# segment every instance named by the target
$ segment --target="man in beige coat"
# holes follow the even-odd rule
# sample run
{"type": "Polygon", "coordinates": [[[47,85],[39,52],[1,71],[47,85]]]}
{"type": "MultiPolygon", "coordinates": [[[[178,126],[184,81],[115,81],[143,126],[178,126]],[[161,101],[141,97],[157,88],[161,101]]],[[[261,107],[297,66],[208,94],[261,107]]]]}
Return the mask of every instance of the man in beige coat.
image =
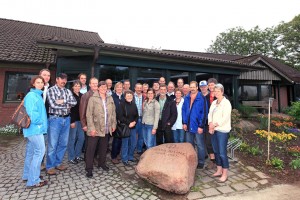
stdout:
{"type": "Polygon", "coordinates": [[[95,92],[90,98],[88,102],[86,114],[87,124],[88,129],[87,132],[87,140],[86,163],[87,177],[92,179],[93,175],[92,173],[93,167],[93,161],[96,148],[98,142],[99,142],[98,157],[98,168],[102,168],[103,170],[108,171],[109,169],[106,165],[106,154],[108,143],[108,138],[111,133],[115,131],[116,127],[116,116],[115,105],[112,97],[107,95],[107,86],[105,81],[100,81],[98,85],[98,92],[95,92]]]}

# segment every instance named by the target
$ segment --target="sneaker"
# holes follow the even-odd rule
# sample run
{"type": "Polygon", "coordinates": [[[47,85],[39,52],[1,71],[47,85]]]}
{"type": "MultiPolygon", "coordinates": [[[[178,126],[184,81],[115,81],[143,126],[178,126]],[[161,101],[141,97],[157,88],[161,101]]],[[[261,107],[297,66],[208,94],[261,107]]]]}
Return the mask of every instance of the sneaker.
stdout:
{"type": "Polygon", "coordinates": [[[113,164],[119,164],[121,162],[119,160],[115,158],[116,159],[113,159],[111,160],[113,164]]]}
{"type": "Polygon", "coordinates": [[[69,163],[74,164],[78,164],[78,163],[77,159],[72,159],[74,160],[70,160],[69,163]]]}
{"type": "Polygon", "coordinates": [[[52,169],[47,170],[47,174],[50,175],[56,175],[56,170],[54,168],[50,168],[52,169]]]}
{"type": "Polygon", "coordinates": [[[76,160],[77,162],[84,161],[84,158],[80,157],[77,157],[76,160]]]}
{"type": "Polygon", "coordinates": [[[137,160],[135,159],[131,160],[127,160],[130,162],[137,163],[137,160]]]}
{"type": "Polygon", "coordinates": [[[142,150],[141,152],[137,152],[138,155],[142,155],[143,154],[142,150]]]}
{"type": "Polygon", "coordinates": [[[128,161],[122,161],[122,162],[125,166],[129,166],[129,165],[128,161]]]}
{"type": "Polygon", "coordinates": [[[54,168],[58,169],[56,170],[65,171],[67,168],[67,166],[60,164],[62,165],[60,165],[54,168]]]}
{"type": "Polygon", "coordinates": [[[203,169],[204,167],[204,165],[202,164],[198,164],[197,167],[197,169],[203,169]]]}

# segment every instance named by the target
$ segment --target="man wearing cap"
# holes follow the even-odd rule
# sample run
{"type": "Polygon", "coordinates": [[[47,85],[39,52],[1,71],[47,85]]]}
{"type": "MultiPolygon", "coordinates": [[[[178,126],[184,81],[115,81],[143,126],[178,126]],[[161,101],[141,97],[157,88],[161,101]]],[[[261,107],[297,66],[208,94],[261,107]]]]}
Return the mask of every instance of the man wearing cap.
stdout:
{"type": "Polygon", "coordinates": [[[66,170],[68,168],[62,164],[63,158],[67,147],[69,135],[70,123],[70,108],[76,106],[77,102],[73,95],[71,91],[65,88],[67,81],[67,75],[63,73],[59,73],[56,79],[56,85],[50,88],[47,93],[47,97],[49,102],[49,123],[48,142],[47,157],[46,170],[49,175],[56,175],[56,169],[62,171],[66,170]]]}
{"type": "MultiPolygon", "coordinates": [[[[215,168],[215,158],[211,141],[211,135],[208,131],[208,123],[207,118],[206,119],[204,131],[204,136],[207,153],[209,154],[210,162],[207,167],[208,169],[212,169],[215,168]]],[[[199,86],[202,94],[205,98],[206,103],[209,110],[210,104],[210,94],[208,90],[208,86],[207,81],[203,80],[201,82],[200,80],[199,86]]]]}

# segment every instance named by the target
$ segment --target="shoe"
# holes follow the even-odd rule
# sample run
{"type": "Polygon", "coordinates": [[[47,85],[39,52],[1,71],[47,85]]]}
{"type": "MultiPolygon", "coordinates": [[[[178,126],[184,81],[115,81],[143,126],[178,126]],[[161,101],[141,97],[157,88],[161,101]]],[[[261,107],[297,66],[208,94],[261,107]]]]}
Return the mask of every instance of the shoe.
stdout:
{"type": "Polygon", "coordinates": [[[129,166],[129,165],[128,161],[122,161],[122,162],[125,166],[129,166]]]}
{"type": "Polygon", "coordinates": [[[217,180],[217,183],[224,183],[228,180],[228,176],[224,181],[219,180],[221,179],[217,180]]]}
{"type": "Polygon", "coordinates": [[[98,166],[98,168],[100,168],[105,171],[109,171],[109,167],[105,165],[103,166],[98,166]]]}
{"type": "Polygon", "coordinates": [[[42,187],[48,184],[48,181],[44,180],[39,183],[35,185],[31,186],[27,186],[28,189],[42,187]]]}
{"type": "Polygon", "coordinates": [[[52,169],[47,170],[47,174],[50,175],[56,175],[56,170],[54,168],[50,168],[52,169]]]}
{"type": "Polygon", "coordinates": [[[135,159],[131,160],[127,160],[130,162],[137,163],[137,160],[135,159]]]}
{"type": "Polygon", "coordinates": [[[204,167],[204,165],[202,164],[198,164],[197,167],[197,169],[203,169],[204,167]]]}
{"type": "Polygon", "coordinates": [[[91,171],[87,173],[86,176],[88,178],[93,178],[93,175],[91,171]]]}
{"type": "MultiPolygon", "coordinates": [[[[43,176],[39,176],[39,177],[42,181],[43,177],[43,176]]],[[[23,182],[27,182],[27,179],[23,179],[23,182]]]]}
{"type": "Polygon", "coordinates": [[[77,157],[76,160],[77,162],[84,161],[84,158],[80,157],[77,157]]]}
{"type": "Polygon", "coordinates": [[[142,152],[137,152],[138,155],[142,155],[144,153],[142,152]]]}
{"type": "Polygon", "coordinates": [[[60,164],[62,165],[60,165],[54,168],[58,169],[56,170],[65,171],[67,168],[67,166],[60,164]]]}
{"type": "Polygon", "coordinates": [[[77,159],[72,159],[74,160],[70,160],[69,163],[74,164],[78,164],[78,163],[77,159]]]}
{"type": "Polygon", "coordinates": [[[121,162],[119,160],[115,158],[116,159],[113,159],[111,160],[113,164],[119,164],[121,162]]]}

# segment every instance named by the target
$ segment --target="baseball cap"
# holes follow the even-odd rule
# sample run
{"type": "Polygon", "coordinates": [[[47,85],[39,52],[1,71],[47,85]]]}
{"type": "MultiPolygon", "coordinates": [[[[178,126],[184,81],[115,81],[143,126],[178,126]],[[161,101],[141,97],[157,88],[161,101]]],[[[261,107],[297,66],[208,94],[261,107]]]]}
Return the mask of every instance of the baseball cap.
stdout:
{"type": "Polygon", "coordinates": [[[200,88],[202,86],[207,86],[207,81],[203,80],[202,81],[201,80],[199,84],[200,88]]]}

